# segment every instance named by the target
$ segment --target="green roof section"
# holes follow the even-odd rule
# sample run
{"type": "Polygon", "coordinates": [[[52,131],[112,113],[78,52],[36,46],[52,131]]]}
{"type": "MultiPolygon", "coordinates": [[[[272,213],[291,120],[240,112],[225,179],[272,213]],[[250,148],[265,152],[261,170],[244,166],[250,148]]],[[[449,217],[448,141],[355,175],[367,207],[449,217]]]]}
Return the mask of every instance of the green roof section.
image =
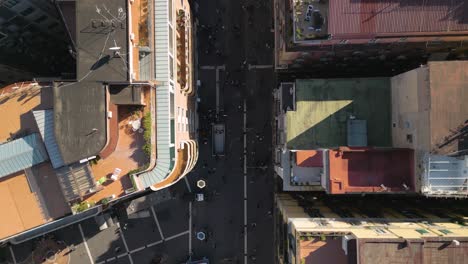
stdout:
{"type": "Polygon", "coordinates": [[[35,165],[43,162],[49,160],[44,146],[42,142],[39,134],[35,133],[30,135],[29,135],[0,145],[0,178],[4,177],[17,172],[31,167],[35,165]]]}
{"type": "Polygon", "coordinates": [[[391,94],[389,78],[352,78],[350,79],[313,79],[295,80],[296,111],[287,111],[286,116],[287,145],[288,149],[304,149],[338,147],[347,145],[347,121],[352,116],[357,119],[367,121],[368,146],[391,147],[391,94]]]}

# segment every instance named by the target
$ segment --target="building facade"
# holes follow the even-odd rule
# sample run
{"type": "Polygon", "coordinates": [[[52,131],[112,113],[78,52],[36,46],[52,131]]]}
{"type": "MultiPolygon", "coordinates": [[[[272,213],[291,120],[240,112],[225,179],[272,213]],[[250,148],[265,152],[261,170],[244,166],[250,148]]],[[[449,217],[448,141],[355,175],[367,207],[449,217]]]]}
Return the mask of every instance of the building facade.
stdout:
{"type": "Polygon", "coordinates": [[[466,168],[466,145],[468,108],[464,105],[467,95],[467,63],[463,61],[442,61],[429,63],[410,71],[388,78],[299,79],[292,83],[282,83],[275,92],[275,127],[274,131],[275,159],[275,172],[281,177],[284,191],[326,191],[330,193],[404,193],[419,192],[427,196],[466,197],[468,190],[466,168]]]}
{"type": "Polygon", "coordinates": [[[196,138],[198,122],[196,107],[194,72],[193,35],[191,10],[188,1],[173,1],[159,0],[154,2],[154,40],[151,41],[154,46],[153,60],[154,64],[153,73],[156,84],[155,99],[155,125],[157,129],[156,140],[156,157],[152,162],[153,168],[143,173],[139,174],[136,178],[142,188],[149,188],[156,190],[172,185],[186,175],[196,164],[198,157],[198,144],[196,138]]]}
{"type": "Polygon", "coordinates": [[[414,149],[417,172],[420,178],[422,193],[429,196],[462,197],[467,197],[468,191],[467,157],[468,127],[467,123],[468,109],[464,103],[468,97],[467,87],[468,65],[467,61],[448,61],[446,62],[430,62],[424,66],[396,76],[391,79],[392,85],[392,140],[394,146],[414,149]]]}
{"type": "Polygon", "coordinates": [[[347,79],[299,79],[292,83],[282,83],[275,93],[275,130],[274,134],[275,154],[275,172],[281,178],[284,191],[324,191],[330,194],[373,193],[411,193],[416,191],[414,171],[413,151],[408,148],[393,148],[391,141],[390,124],[391,101],[390,92],[390,82],[388,78],[351,78],[347,79]]]}
{"type": "Polygon", "coordinates": [[[276,199],[276,254],[278,263],[308,264],[313,263],[361,263],[380,263],[384,264],[397,263],[465,263],[468,252],[468,230],[466,226],[466,209],[451,204],[447,206],[439,202],[426,202],[423,209],[420,203],[406,202],[392,203],[390,198],[386,201],[355,200],[327,201],[304,195],[300,197],[286,194],[277,194],[276,199]]]}
{"type": "Polygon", "coordinates": [[[465,19],[466,11],[462,0],[454,1],[434,1],[430,2],[418,1],[375,1],[371,2],[331,0],[316,1],[312,0],[274,0],[275,18],[275,61],[276,69],[299,71],[307,69],[316,70],[322,73],[326,72],[330,69],[340,69],[340,74],[346,74],[356,68],[360,69],[362,74],[364,69],[373,74],[377,73],[390,75],[405,71],[418,66],[429,58],[434,59],[461,58],[465,56],[468,26],[465,19]]]}

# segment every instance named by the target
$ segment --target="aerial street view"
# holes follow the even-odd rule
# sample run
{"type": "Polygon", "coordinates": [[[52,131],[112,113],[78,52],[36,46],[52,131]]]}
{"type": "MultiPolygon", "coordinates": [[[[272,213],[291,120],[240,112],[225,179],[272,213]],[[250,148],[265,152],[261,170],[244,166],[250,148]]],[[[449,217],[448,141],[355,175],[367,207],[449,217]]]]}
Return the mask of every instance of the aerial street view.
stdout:
{"type": "Polygon", "coordinates": [[[0,264],[318,264],[468,264],[468,0],[77,0],[0,0],[0,208],[0,264]]]}

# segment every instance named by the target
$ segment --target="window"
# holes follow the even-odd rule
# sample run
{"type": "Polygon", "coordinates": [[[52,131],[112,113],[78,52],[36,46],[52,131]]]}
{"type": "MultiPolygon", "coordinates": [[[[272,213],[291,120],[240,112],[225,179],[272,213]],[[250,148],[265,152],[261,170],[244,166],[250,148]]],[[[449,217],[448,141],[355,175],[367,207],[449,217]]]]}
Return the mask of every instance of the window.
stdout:
{"type": "Polygon", "coordinates": [[[438,231],[440,231],[440,232],[446,235],[452,233],[450,230],[444,229],[442,229],[438,231]]]}
{"type": "Polygon", "coordinates": [[[172,23],[172,19],[173,15],[172,14],[173,10],[172,5],[173,5],[172,0],[168,0],[168,5],[169,19],[169,23],[172,23]]]}
{"type": "Polygon", "coordinates": [[[382,228],[375,228],[374,230],[377,234],[381,235],[388,234],[387,230],[386,230],[382,228]]]}
{"type": "Polygon", "coordinates": [[[169,56],[169,63],[170,79],[173,80],[174,78],[174,68],[173,70],[174,66],[174,60],[172,56],[169,56]]]}
{"type": "Polygon", "coordinates": [[[173,47],[173,37],[174,39],[173,33],[173,29],[171,25],[168,25],[169,31],[168,30],[169,34],[169,49],[170,53],[174,54],[173,47]]]}
{"type": "Polygon", "coordinates": [[[45,15],[40,16],[39,18],[35,19],[36,24],[37,23],[40,23],[46,20],[47,18],[47,16],[45,15]]]}
{"type": "Polygon", "coordinates": [[[28,8],[20,12],[21,15],[26,16],[27,16],[34,12],[35,9],[31,7],[28,7],[28,8]]]}
{"type": "Polygon", "coordinates": [[[406,137],[407,142],[409,143],[413,143],[413,135],[411,134],[407,134],[406,137]]]}
{"type": "Polygon", "coordinates": [[[174,93],[170,93],[170,118],[173,119],[174,119],[174,113],[175,115],[174,110],[175,112],[174,105],[174,93]]]}
{"type": "Polygon", "coordinates": [[[416,229],[415,231],[421,234],[428,234],[429,232],[425,229],[416,229]]]}

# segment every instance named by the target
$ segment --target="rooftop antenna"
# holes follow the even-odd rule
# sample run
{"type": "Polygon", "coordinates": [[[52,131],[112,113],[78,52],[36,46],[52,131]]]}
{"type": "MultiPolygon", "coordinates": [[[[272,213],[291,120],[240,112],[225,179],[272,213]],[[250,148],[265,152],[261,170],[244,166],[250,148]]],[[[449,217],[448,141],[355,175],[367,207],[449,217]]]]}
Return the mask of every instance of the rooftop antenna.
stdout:
{"type": "Polygon", "coordinates": [[[121,48],[122,47],[117,46],[115,39],[114,40],[114,46],[113,46],[108,49],[114,52],[114,57],[120,57],[120,52],[119,52],[121,48]]]}

